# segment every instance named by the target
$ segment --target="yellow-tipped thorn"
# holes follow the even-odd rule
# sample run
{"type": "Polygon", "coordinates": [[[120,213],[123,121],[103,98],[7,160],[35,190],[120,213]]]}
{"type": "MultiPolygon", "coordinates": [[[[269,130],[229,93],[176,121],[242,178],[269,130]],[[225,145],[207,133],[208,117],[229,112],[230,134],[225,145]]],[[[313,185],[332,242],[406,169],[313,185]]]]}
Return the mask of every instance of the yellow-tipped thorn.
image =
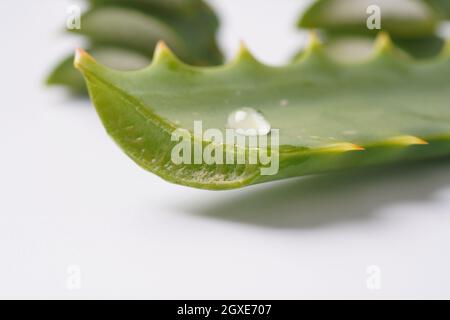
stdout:
{"type": "Polygon", "coordinates": [[[160,40],[157,44],[154,53],[153,59],[153,63],[156,64],[160,63],[164,61],[180,62],[178,59],[164,41],[160,40]]]}
{"type": "Polygon", "coordinates": [[[377,36],[375,40],[374,47],[375,53],[378,54],[389,53],[393,52],[395,48],[393,43],[392,40],[387,32],[381,31],[377,36]]]}
{"type": "Polygon", "coordinates": [[[317,31],[313,30],[312,29],[309,33],[309,37],[308,44],[306,48],[306,50],[311,52],[319,50],[323,45],[322,41],[319,36],[317,31]]]}
{"type": "Polygon", "coordinates": [[[324,52],[324,46],[322,41],[317,31],[313,30],[309,32],[307,45],[304,48],[302,53],[295,58],[294,62],[301,62],[313,56],[318,56],[322,58],[323,59],[327,59],[326,55],[324,52]]]}
{"type": "Polygon", "coordinates": [[[365,148],[356,144],[347,142],[342,142],[340,143],[332,144],[326,147],[327,152],[328,151],[337,152],[359,151],[363,151],[366,149],[365,148]]]}
{"type": "Polygon", "coordinates": [[[82,61],[88,59],[94,61],[94,58],[90,55],[83,49],[81,48],[77,48],[75,51],[74,65],[77,69],[81,65],[82,61]]]}
{"type": "Polygon", "coordinates": [[[246,61],[251,62],[256,64],[260,64],[259,62],[250,51],[243,40],[240,40],[238,52],[234,60],[235,63],[238,63],[242,61],[246,61]]]}
{"type": "Polygon", "coordinates": [[[403,136],[398,136],[390,138],[386,140],[385,139],[385,143],[390,144],[403,146],[418,145],[425,145],[429,144],[428,142],[422,139],[415,136],[405,135],[403,136]]]}

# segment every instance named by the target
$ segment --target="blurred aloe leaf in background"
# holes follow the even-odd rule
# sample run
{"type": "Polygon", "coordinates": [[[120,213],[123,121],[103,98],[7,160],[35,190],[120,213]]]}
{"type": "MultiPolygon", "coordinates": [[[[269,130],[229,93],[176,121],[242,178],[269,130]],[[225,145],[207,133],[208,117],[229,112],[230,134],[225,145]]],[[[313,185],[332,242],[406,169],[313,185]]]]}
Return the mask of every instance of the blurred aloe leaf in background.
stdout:
{"type": "Polygon", "coordinates": [[[327,44],[327,52],[336,59],[354,61],[359,58],[364,59],[372,52],[373,40],[380,30],[375,28],[371,30],[367,25],[367,21],[373,12],[370,8],[377,7],[380,14],[381,30],[385,31],[390,34],[395,44],[401,49],[415,58],[427,58],[437,55],[443,48],[445,41],[438,33],[439,25],[450,17],[450,0],[444,0],[319,0],[315,0],[303,14],[298,24],[301,28],[318,29],[322,38],[327,44]]]}
{"type": "MultiPolygon", "coordinates": [[[[89,0],[89,8],[81,17],[81,29],[68,30],[68,32],[86,37],[88,43],[87,47],[92,55],[107,66],[120,70],[135,70],[143,68],[149,64],[156,44],[159,40],[163,40],[169,44],[177,54],[185,61],[197,66],[216,65],[223,63],[223,57],[216,43],[216,33],[219,25],[217,17],[210,7],[201,0],[89,0]]],[[[56,66],[47,79],[48,85],[64,85],[76,94],[87,94],[85,82],[80,74],[73,66],[74,55],[70,55],[56,66]]]]}

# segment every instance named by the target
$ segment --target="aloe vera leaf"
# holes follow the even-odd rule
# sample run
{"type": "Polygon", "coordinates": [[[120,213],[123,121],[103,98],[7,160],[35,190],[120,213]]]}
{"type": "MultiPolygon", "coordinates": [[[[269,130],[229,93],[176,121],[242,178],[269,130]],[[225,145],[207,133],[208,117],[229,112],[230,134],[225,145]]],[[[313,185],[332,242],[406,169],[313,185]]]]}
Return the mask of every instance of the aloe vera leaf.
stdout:
{"type": "MultiPolygon", "coordinates": [[[[128,16],[136,11],[148,16],[148,18],[140,17],[144,21],[151,19],[156,19],[170,27],[180,39],[182,44],[182,48],[174,46],[164,38],[165,34],[161,33],[156,40],[163,40],[169,43],[180,56],[186,61],[195,65],[214,65],[222,63],[223,57],[217,46],[215,38],[219,23],[217,18],[212,10],[202,0],[180,0],[176,1],[134,0],[129,1],[111,0],[92,0],[93,7],[92,11],[98,13],[94,15],[94,22],[97,17],[99,10],[104,17],[104,10],[110,11],[111,7],[125,15],[121,20],[131,28],[130,34],[138,31],[132,29],[134,23],[128,21],[134,18],[128,16]]],[[[113,34],[112,37],[114,42],[123,46],[127,46],[127,41],[124,41],[113,34]]],[[[151,55],[155,47],[152,46],[151,50],[145,52],[151,55]]],[[[97,37],[105,41],[105,36],[101,35],[97,37]]],[[[132,38],[140,45],[143,44],[137,39],[132,38]]],[[[108,31],[106,39],[111,37],[108,31]]],[[[98,28],[93,28],[95,33],[98,28]]],[[[107,23],[115,23],[113,21],[107,23]]],[[[149,24],[148,20],[145,24],[149,24]]]]}
{"type": "MultiPolygon", "coordinates": [[[[347,0],[342,1],[336,0],[319,0],[312,4],[301,19],[300,25],[307,23],[311,26],[318,27],[327,16],[335,16],[334,24],[340,19],[340,22],[332,27],[328,25],[319,31],[326,40],[329,54],[339,60],[352,60],[365,57],[363,56],[371,51],[371,41],[379,30],[368,30],[365,19],[369,16],[365,9],[369,5],[369,1],[347,0]],[[360,15],[358,25],[356,25],[354,17],[350,19],[351,13],[360,15]],[[344,15],[334,9],[339,5],[344,15]],[[349,6],[353,9],[348,10],[349,6]]],[[[445,41],[435,34],[436,23],[433,28],[424,28],[422,24],[414,25],[413,29],[422,25],[422,32],[403,32],[393,25],[402,25],[405,19],[411,19],[410,24],[422,14],[423,18],[427,15],[435,17],[429,20],[438,23],[450,2],[438,0],[406,0],[402,1],[370,1],[370,4],[380,5],[382,28],[390,32],[393,37],[394,44],[415,58],[430,58],[441,52],[445,41]],[[415,11],[415,15],[410,15],[415,11]]],[[[405,26],[409,26],[408,22],[405,26]]]]}
{"type": "Polygon", "coordinates": [[[429,58],[433,57],[439,54],[443,49],[445,44],[445,40],[440,37],[436,36],[427,36],[429,37],[410,39],[404,39],[402,38],[394,39],[394,43],[399,47],[412,56],[416,58],[422,59],[429,58]]]}
{"type": "MultiPolygon", "coordinates": [[[[369,59],[373,56],[373,53],[376,43],[374,38],[367,36],[331,36],[327,35],[323,36],[325,32],[321,32],[322,38],[326,38],[323,41],[323,53],[337,62],[346,63],[356,63],[363,62],[369,59]]],[[[302,58],[302,56],[306,53],[304,48],[294,56],[293,61],[295,61],[302,58]]],[[[396,50],[398,55],[407,55],[411,52],[407,52],[397,47],[393,50],[396,50]]],[[[310,34],[316,37],[315,31],[310,34]]]]}
{"type": "Polygon", "coordinates": [[[68,88],[72,94],[77,95],[84,95],[86,92],[86,86],[82,76],[79,75],[73,67],[73,54],[64,59],[57,65],[56,65],[52,71],[48,76],[46,80],[46,84],[49,85],[64,86],[68,88]]]}
{"type": "Polygon", "coordinates": [[[117,5],[125,7],[131,7],[140,9],[144,9],[151,8],[153,12],[155,9],[158,13],[165,13],[170,15],[177,14],[185,14],[200,8],[210,8],[201,0],[88,0],[92,7],[96,7],[112,5],[117,5]]]}
{"type": "Polygon", "coordinates": [[[427,0],[425,1],[431,5],[435,10],[436,12],[444,18],[450,18],[450,1],[446,0],[427,0]]]}
{"type": "MultiPolygon", "coordinates": [[[[136,52],[129,50],[120,48],[108,47],[98,47],[90,50],[90,53],[97,59],[106,65],[106,66],[120,70],[137,70],[142,68],[149,64],[150,60],[148,57],[136,52]]],[[[82,75],[73,67],[74,55],[70,55],[59,64],[48,77],[47,84],[52,85],[61,85],[71,89],[72,93],[76,95],[81,95],[87,93],[86,85],[82,75]]]]}
{"type": "Polygon", "coordinates": [[[192,27],[192,23],[195,27],[195,33],[202,36],[209,33],[210,37],[214,35],[218,29],[219,23],[218,19],[213,10],[202,0],[172,0],[168,1],[164,0],[90,0],[91,7],[96,8],[96,7],[113,6],[124,8],[128,8],[137,9],[141,12],[150,14],[159,17],[164,21],[176,27],[180,26],[179,32],[185,31],[180,27],[192,27]]]}
{"type": "MultiPolygon", "coordinates": [[[[168,1],[154,0],[91,0],[91,10],[82,17],[82,29],[72,31],[91,36],[88,40],[90,40],[93,56],[106,65],[121,70],[130,70],[142,66],[142,61],[148,61],[154,49],[156,42],[162,39],[172,44],[176,49],[178,54],[186,61],[195,65],[214,65],[222,63],[223,57],[216,43],[215,36],[218,26],[218,21],[213,11],[202,0],[172,0],[168,1]],[[155,24],[159,28],[154,28],[155,24]]],[[[47,78],[47,85],[64,85],[76,94],[86,94],[87,92],[84,81],[79,73],[73,67],[73,54],[59,63],[47,78]]]]}
{"type": "Polygon", "coordinates": [[[82,28],[73,30],[73,32],[89,37],[90,41],[97,44],[122,47],[150,55],[157,41],[164,40],[174,48],[178,52],[186,52],[185,45],[179,35],[169,26],[160,20],[135,10],[116,7],[99,7],[85,13],[81,18],[82,24],[82,28]]]}
{"type": "Polygon", "coordinates": [[[380,30],[371,30],[367,28],[366,23],[368,16],[366,9],[372,5],[378,5],[381,10],[381,15],[382,21],[381,28],[392,36],[405,38],[424,37],[433,34],[440,17],[427,2],[420,0],[341,0],[318,0],[311,5],[302,16],[299,22],[299,27],[326,29],[328,33],[345,34],[376,34],[380,30]]]}
{"type": "Polygon", "coordinates": [[[91,98],[106,130],[127,155],[142,167],[171,182],[206,189],[230,189],[252,184],[298,176],[365,166],[431,158],[450,155],[450,109],[448,105],[450,80],[450,59],[448,53],[435,60],[421,63],[397,56],[387,35],[381,34],[373,58],[365,64],[343,65],[328,59],[318,41],[313,38],[306,53],[300,61],[284,67],[268,67],[255,60],[246,49],[242,49],[234,61],[222,67],[203,68],[189,66],[181,62],[161,43],[157,48],[152,64],[143,70],[134,72],[121,72],[104,67],[83,51],[79,50],[74,63],[83,74],[87,82],[91,98]],[[260,110],[273,127],[280,130],[279,172],[275,175],[260,175],[261,165],[205,164],[174,164],[171,160],[171,152],[176,142],[171,142],[171,134],[177,127],[192,130],[194,120],[202,120],[204,128],[217,128],[224,131],[228,114],[245,105],[260,110]]]}
{"type": "MultiPolygon", "coordinates": [[[[329,57],[341,62],[350,63],[354,63],[359,61],[363,61],[371,57],[374,48],[375,38],[369,36],[353,35],[330,36],[325,32],[320,32],[324,39],[324,51],[329,57]]],[[[446,42],[441,38],[437,36],[429,36],[424,38],[408,39],[400,38],[392,40],[397,48],[399,54],[407,54],[415,58],[420,59],[432,58],[439,54],[442,50],[446,42]]],[[[295,55],[294,60],[299,58],[305,51],[301,50],[295,55]]]]}

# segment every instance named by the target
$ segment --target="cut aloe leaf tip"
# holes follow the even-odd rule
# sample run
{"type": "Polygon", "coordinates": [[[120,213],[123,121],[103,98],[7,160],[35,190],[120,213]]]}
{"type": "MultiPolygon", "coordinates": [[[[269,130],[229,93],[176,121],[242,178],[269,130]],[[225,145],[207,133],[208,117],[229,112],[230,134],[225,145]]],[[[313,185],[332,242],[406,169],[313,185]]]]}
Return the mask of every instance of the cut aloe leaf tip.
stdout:
{"type": "MultiPolygon", "coordinates": [[[[352,65],[338,63],[324,54],[324,48],[314,36],[304,55],[294,63],[281,67],[270,67],[256,60],[246,48],[242,48],[236,58],[229,64],[217,67],[193,67],[182,62],[161,42],[157,47],[151,65],[139,71],[125,72],[111,69],[100,64],[82,50],[78,51],[75,64],[85,77],[91,98],[106,130],[129,157],[142,167],[171,182],[194,187],[214,190],[231,189],[253,184],[299,176],[352,168],[432,158],[450,155],[450,64],[449,51],[445,50],[435,59],[418,62],[400,55],[386,34],[380,34],[372,58],[364,63],[352,65]],[[202,121],[203,129],[214,128],[225,132],[229,115],[245,106],[260,111],[271,127],[279,130],[279,171],[273,175],[261,175],[262,164],[173,164],[171,153],[177,142],[171,140],[172,131],[181,128],[194,133],[194,121],[202,121]]],[[[237,153],[235,146],[224,146],[237,153]]],[[[211,141],[203,140],[206,146],[211,141]]]]}

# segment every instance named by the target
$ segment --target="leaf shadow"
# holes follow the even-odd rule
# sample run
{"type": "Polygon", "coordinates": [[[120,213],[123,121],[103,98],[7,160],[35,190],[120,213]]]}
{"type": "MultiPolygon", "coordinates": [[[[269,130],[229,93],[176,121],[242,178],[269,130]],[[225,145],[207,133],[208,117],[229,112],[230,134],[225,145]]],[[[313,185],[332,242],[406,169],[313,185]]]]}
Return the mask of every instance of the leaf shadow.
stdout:
{"type": "Polygon", "coordinates": [[[197,216],[262,227],[278,229],[310,229],[347,223],[364,222],[379,218],[376,213],[386,207],[410,203],[421,203],[435,201],[437,192],[442,189],[450,186],[450,159],[442,159],[420,164],[410,164],[360,170],[356,170],[295,179],[253,187],[248,190],[243,189],[217,201],[206,204],[196,204],[187,208],[188,212],[197,216]]]}

